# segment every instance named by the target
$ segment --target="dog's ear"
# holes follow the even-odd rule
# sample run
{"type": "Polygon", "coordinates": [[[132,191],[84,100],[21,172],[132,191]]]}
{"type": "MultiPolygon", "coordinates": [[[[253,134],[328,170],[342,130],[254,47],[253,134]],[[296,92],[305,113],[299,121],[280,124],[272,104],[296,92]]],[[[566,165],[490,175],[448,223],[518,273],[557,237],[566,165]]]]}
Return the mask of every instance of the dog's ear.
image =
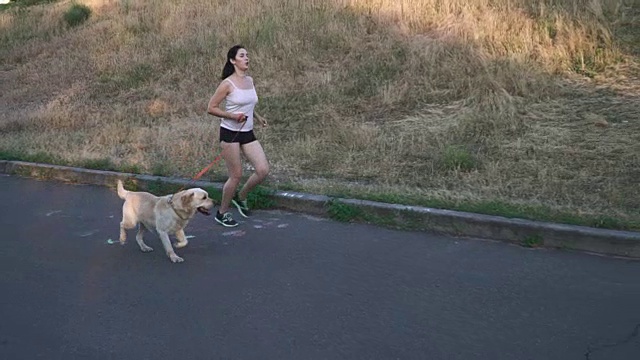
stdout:
{"type": "Polygon", "coordinates": [[[186,209],[190,208],[190,204],[192,203],[194,197],[194,193],[193,191],[189,191],[187,194],[183,194],[180,198],[181,202],[181,204],[180,204],[182,208],[186,209]]]}

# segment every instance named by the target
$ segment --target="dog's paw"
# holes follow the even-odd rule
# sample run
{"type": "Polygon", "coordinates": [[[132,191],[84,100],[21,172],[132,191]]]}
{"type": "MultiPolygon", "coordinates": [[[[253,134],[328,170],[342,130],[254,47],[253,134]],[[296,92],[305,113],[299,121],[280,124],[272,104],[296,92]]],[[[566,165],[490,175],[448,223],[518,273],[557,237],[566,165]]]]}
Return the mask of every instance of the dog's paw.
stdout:
{"type": "Polygon", "coordinates": [[[140,246],[141,251],[147,253],[145,252],[149,252],[153,251],[153,248],[152,248],[148,246],[143,244],[143,245],[140,246]]]}
{"type": "Polygon", "coordinates": [[[185,241],[183,242],[174,242],[173,245],[175,248],[182,248],[186,246],[187,246],[188,242],[189,241],[185,241]]]}
{"type": "Polygon", "coordinates": [[[170,260],[174,263],[179,263],[184,261],[184,259],[180,257],[175,254],[171,254],[170,256],[169,254],[170,260]]]}

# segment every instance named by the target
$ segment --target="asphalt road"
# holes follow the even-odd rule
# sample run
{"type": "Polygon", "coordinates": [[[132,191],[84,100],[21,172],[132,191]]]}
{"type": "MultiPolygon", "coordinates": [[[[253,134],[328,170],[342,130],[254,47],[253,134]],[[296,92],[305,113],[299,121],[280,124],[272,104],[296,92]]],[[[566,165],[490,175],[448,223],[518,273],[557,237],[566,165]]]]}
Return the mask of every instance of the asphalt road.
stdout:
{"type": "Polygon", "coordinates": [[[0,359],[434,359],[640,359],[640,262],[557,250],[533,250],[496,242],[445,237],[417,232],[394,231],[361,224],[347,224],[279,211],[260,211],[233,230],[221,227],[212,218],[197,214],[185,232],[191,237],[189,247],[176,251],[186,262],[171,264],[155,234],[147,234],[146,242],[156,251],[142,254],[135,242],[133,229],[125,246],[109,243],[117,239],[122,203],[113,190],[104,187],[73,185],[0,175],[0,221],[2,244],[0,251],[0,359]]]}

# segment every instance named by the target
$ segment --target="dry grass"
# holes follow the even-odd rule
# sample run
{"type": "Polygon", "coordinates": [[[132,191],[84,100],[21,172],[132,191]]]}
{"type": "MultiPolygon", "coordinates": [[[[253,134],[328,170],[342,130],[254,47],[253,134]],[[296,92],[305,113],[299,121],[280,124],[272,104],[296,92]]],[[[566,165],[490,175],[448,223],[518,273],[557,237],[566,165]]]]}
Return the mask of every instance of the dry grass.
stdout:
{"type": "MultiPolygon", "coordinates": [[[[239,42],[248,47],[261,99],[260,108],[273,126],[258,132],[273,165],[272,185],[333,194],[343,191],[365,196],[405,194],[404,200],[424,204],[437,199],[453,206],[466,203],[493,202],[568,211],[575,214],[616,217],[625,221],[640,222],[638,188],[640,173],[640,88],[638,60],[640,13],[637,0],[260,0],[210,1],[96,0],[82,2],[94,11],[88,23],[68,30],[60,20],[70,1],[31,7],[26,11],[0,11],[0,150],[24,154],[49,153],[74,164],[90,159],[105,159],[117,166],[135,166],[145,171],[190,177],[210,161],[217,150],[217,120],[205,114],[206,104],[216,86],[227,48],[239,42]]],[[[223,167],[217,167],[211,177],[224,177],[223,167]]]]}

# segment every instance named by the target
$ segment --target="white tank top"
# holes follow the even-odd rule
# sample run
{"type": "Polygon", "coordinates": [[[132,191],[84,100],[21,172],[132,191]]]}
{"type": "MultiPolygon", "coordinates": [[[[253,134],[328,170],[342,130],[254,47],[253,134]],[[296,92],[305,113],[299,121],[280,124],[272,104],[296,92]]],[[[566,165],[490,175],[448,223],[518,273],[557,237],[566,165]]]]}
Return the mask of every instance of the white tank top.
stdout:
{"type": "Polygon", "coordinates": [[[223,81],[228,81],[235,88],[226,97],[225,111],[235,114],[243,113],[248,117],[244,125],[235,119],[231,119],[221,118],[221,126],[229,130],[246,132],[253,129],[254,106],[258,103],[258,97],[255,88],[247,89],[239,89],[228,77],[223,81]]]}

